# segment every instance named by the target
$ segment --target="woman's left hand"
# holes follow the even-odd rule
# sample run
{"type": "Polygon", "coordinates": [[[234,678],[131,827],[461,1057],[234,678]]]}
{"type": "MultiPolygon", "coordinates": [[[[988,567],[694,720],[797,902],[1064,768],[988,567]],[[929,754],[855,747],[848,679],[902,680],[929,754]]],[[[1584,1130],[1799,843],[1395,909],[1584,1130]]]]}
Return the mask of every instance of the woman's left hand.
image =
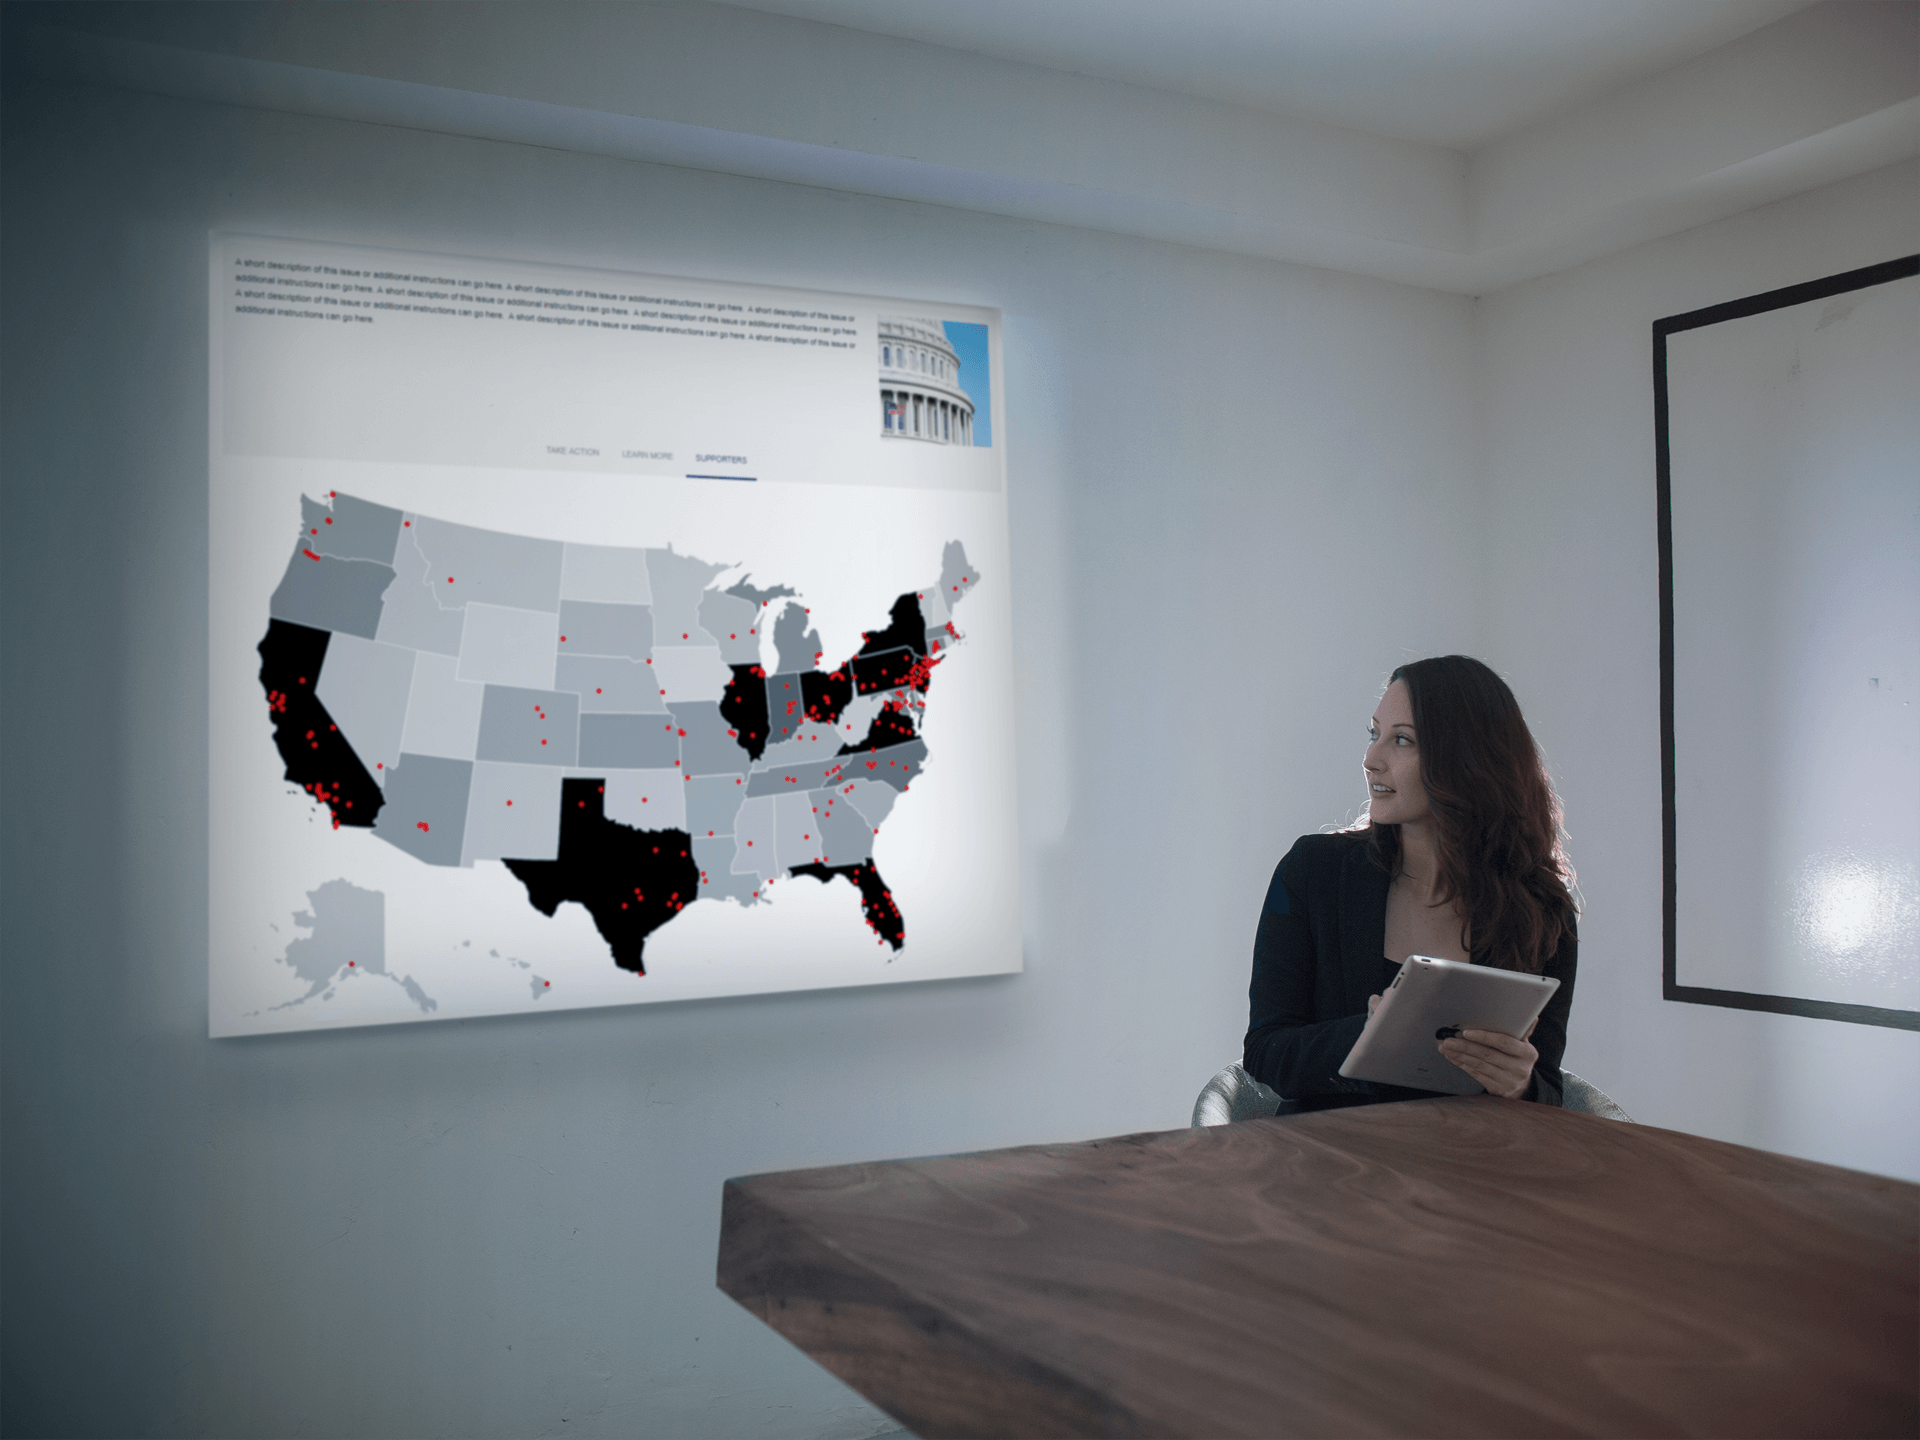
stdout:
{"type": "Polygon", "coordinates": [[[1480,1083],[1488,1093],[1511,1099],[1518,1099],[1527,1092],[1538,1053],[1528,1040],[1486,1030],[1462,1029],[1458,1036],[1442,1040],[1438,1047],[1445,1058],[1480,1083]]]}

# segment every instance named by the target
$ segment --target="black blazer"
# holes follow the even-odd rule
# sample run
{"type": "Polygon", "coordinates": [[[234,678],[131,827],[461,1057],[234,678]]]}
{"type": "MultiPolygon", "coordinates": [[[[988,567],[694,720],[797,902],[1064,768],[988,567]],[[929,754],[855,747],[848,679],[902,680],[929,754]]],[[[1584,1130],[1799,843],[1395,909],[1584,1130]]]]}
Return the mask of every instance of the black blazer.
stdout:
{"type": "MultiPolygon", "coordinates": [[[[1337,1072],[1365,1024],[1368,997],[1381,991],[1389,876],[1377,862],[1363,833],[1302,836],[1274,870],[1257,932],[1250,989],[1250,1027],[1244,1041],[1243,1065],[1252,1075],[1288,1099],[1344,1095],[1352,1100],[1414,1098],[1432,1093],[1340,1077],[1337,1072]]],[[[1539,1054],[1526,1099],[1554,1105],[1562,1104],[1561,1064],[1575,976],[1577,940],[1569,934],[1541,972],[1561,982],[1530,1037],[1539,1054]]]]}

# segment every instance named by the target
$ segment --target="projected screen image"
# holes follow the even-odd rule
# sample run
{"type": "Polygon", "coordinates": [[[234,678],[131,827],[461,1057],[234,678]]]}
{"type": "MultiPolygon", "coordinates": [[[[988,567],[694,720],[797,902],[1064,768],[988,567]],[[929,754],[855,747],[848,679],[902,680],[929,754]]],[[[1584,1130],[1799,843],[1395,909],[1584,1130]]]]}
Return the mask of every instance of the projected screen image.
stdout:
{"type": "Polygon", "coordinates": [[[1666,983],[1669,998],[1920,1029],[1920,405],[1920,279],[1910,260],[1664,321],[1664,484],[1669,926],[1666,983]]]}
{"type": "Polygon", "coordinates": [[[223,234],[212,241],[210,476],[210,1033],[233,1035],[1005,973],[1021,969],[998,313],[969,307],[223,234]]]}

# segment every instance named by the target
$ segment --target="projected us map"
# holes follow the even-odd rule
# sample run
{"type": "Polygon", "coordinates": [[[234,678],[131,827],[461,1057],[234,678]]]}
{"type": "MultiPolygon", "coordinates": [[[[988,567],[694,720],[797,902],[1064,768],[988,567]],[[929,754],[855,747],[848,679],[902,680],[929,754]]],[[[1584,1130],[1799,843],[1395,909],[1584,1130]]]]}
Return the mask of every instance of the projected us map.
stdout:
{"type": "Polygon", "coordinates": [[[992,376],[997,314],[949,306],[257,237],[215,236],[212,255],[210,1029],[217,1035],[417,1021],[1005,973],[1020,966],[1004,484],[992,376]]]}

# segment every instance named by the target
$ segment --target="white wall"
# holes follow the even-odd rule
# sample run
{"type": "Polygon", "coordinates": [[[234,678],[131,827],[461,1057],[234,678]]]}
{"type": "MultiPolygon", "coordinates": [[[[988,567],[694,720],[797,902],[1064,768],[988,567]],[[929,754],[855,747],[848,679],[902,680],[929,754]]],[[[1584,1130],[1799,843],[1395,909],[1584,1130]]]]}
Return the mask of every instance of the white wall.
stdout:
{"type": "Polygon", "coordinates": [[[1239,1050],[1251,934],[1270,867],[1289,841],[1358,805],[1361,729],[1385,670],[1409,656],[1474,647],[1485,542],[1477,524],[1470,300],[1101,233],[501,143],[25,80],[7,80],[0,160],[0,416],[4,966],[4,1373],[0,1425],[7,1433],[859,1436],[890,1425],[712,1287],[722,1179],[755,1171],[1182,1125],[1200,1083],[1239,1050]],[[1008,979],[217,1043],[206,1039],[206,232],[218,228],[989,304],[1005,309],[1028,971],[1008,979]]]}
{"type": "Polygon", "coordinates": [[[1579,981],[1566,1063],[1607,1090],[1642,1121],[1829,1162],[1920,1180],[1920,1033],[1662,1001],[1661,818],[1651,323],[1656,319],[1920,251],[1920,168],[1907,162],[1513,288],[1479,302],[1477,324],[1488,457],[1484,500],[1492,565],[1483,629],[1487,658],[1514,681],[1558,774],[1586,900],[1579,981]]]}

